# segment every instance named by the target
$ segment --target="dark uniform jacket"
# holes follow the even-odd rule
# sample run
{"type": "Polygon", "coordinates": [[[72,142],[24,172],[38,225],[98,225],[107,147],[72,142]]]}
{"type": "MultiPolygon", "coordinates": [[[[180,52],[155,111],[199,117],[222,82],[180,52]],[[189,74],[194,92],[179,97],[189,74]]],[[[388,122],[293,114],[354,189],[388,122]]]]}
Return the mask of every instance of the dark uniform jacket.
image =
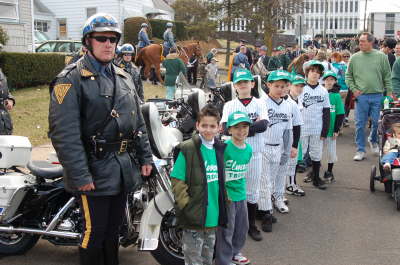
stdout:
{"type": "Polygon", "coordinates": [[[144,102],[144,93],[142,81],[139,69],[131,62],[128,63],[123,60],[121,60],[121,62],[118,66],[122,68],[131,75],[132,78],[138,95],[142,102],[144,102]]]}
{"type": "Polygon", "coordinates": [[[130,191],[138,187],[141,182],[140,165],[152,164],[152,156],[143,118],[140,110],[138,98],[130,75],[120,68],[110,63],[106,68],[107,75],[96,70],[94,62],[99,63],[90,56],[86,55],[76,63],[69,65],[61,72],[51,84],[50,89],[51,94],[49,116],[49,135],[61,163],[64,168],[64,178],[67,190],[76,192],[78,187],[94,182],[95,190],[85,193],[89,195],[115,195],[123,191],[130,191]],[[121,152],[115,151],[106,153],[101,156],[93,153],[93,145],[91,140],[93,136],[107,143],[112,143],[135,139],[133,148],[128,148],[128,152],[121,152]],[[114,116],[109,118],[114,105],[114,116]],[[108,118],[109,122],[105,122],[108,118]]]}
{"type": "Polygon", "coordinates": [[[0,135],[10,135],[12,134],[13,126],[10,114],[9,113],[5,106],[5,100],[9,99],[13,101],[15,106],[15,100],[9,91],[6,77],[0,68],[0,135]]]}

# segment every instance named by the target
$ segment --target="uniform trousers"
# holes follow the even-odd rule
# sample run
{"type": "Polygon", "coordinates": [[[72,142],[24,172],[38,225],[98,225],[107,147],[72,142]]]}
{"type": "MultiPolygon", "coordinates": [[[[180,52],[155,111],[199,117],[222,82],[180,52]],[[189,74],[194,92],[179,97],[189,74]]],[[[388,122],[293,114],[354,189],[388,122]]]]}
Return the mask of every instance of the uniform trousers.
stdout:
{"type": "Polygon", "coordinates": [[[335,163],[337,162],[336,145],[336,139],[335,139],[332,137],[327,137],[324,141],[324,147],[326,151],[328,164],[329,163],[335,163]]]}
{"type": "Polygon", "coordinates": [[[312,161],[321,161],[322,155],[323,145],[323,141],[320,139],[320,135],[311,135],[307,136],[302,136],[301,138],[302,146],[303,150],[309,150],[309,154],[312,161]]]}

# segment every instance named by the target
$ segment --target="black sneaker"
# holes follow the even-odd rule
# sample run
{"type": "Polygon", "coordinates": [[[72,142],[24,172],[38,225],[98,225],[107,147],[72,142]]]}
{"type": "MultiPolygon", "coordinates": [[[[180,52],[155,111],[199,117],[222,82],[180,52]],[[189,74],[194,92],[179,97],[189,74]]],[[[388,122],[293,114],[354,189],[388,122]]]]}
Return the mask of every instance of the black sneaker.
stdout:
{"type": "MultiPolygon", "coordinates": [[[[256,215],[256,220],[263,220],[264,216],[271,213],[268,212],[270,211],[267,211],[257,210],[256,215]]],[[[272,223],[277,223],[277,218],[275,216],[271,215],[272,217],[272,223]]]]}
{"type": "Polygon", "coordinates": [[[321,190],[326,190],[327,187],[325,186],[325,182],[321,179],[318,177],[317,179],[316,177],[314,181],[313,179],[313,185],[317,188],[321,190]]]}
{"type": "Polygon", "coordinates": [[[313,181],[313,172],[311,171],[308,173],[307,174],[303,181],[306,183],[309,183],[313,181]]]}
{"type": "Polygon", "coordinates": [[[256,241],[261,241],[262,239],[262,237],[261,233],[256,226],[250,226],[249,229],[248,233],[251,238],[256,241]]]}
{"type": "Polygon", "coordinates": [[[272,219],[272,215],[270,214],[266,214],[263,219],[262,222],[261,227],[264,232],[272,232],[272,226],[273,222],[272,219]]]}
{"type": "Polygon", "coordinates": [[[334,176],[332,172],[326,171],[325,170],[324,177],[325,181],[329,182],[333,182],[334,178],[334,176]]]}

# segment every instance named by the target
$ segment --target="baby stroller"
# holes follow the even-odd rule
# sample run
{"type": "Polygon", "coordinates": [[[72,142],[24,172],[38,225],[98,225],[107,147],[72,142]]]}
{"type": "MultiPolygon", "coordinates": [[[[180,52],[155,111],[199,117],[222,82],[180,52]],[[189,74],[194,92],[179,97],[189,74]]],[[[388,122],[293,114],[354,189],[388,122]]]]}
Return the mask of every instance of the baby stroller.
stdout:
{"type": "MultiPolygon", "coordinates": [[[[378,128],[379,150],[380,148],[379,157],[379,172],[380,176],[377,176],[377,169],[374,164],[371,169],[370,182],[370,191],[373,192],[375,191],[375,181],[378,181],[384,184],[384,189],[386,193],[392,193],[392,196],[396,202],[397,210],[400,211],[400,156],[392,163],[390,173],[385,172],[382,164],[381,159],[383,155],[383,148],[387,139],[392,135],[391,125],[400,122],[400,102],[393,102],[390,108],[382,110],[379,122],[378,128]]],[[[398,148],[400,153],[400,145],[398,148]]]]}

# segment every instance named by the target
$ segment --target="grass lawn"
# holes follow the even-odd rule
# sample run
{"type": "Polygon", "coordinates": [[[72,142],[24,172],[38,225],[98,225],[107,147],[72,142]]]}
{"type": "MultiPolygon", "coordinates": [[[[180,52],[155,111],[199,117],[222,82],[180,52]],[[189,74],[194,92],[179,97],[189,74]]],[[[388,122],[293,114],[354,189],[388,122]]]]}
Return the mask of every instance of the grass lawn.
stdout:
{"type": "MultiPolygon", "coordinates": [[[[13,134],[15,135],[28,136],[33,146],[49,143],[50,139],[47,137],[48,125],[48,119],[49,97],[48,86],[40,86],[38,87],[27,88],[14,91],[12,93],[16,100],[16,105],[11,112],[11,114],[14,126],[14,130],[13,134]]],[[[157,97],[165,97],[165,88],[160,85],[159,86],[155,86],[148,83],[144,82],[145,99],[157,97]]]]}

